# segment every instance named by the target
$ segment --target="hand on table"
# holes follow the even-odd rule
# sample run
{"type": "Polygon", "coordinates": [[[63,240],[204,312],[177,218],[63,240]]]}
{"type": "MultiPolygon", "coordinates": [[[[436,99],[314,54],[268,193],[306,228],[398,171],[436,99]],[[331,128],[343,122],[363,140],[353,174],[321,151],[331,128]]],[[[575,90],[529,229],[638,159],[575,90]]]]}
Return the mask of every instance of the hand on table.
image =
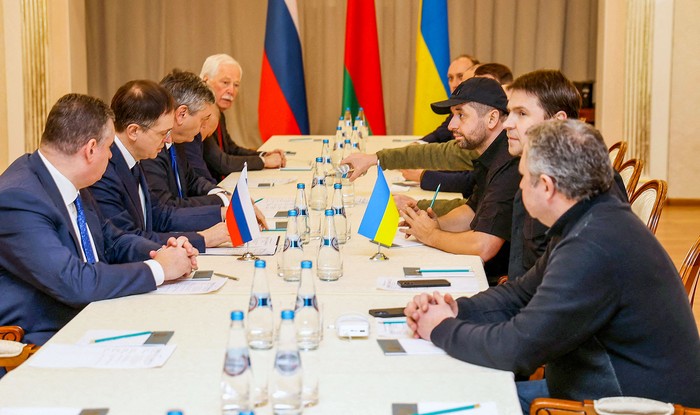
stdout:
{"type": "Polygon", "coordinates": [[[405,180],[411,181],[420,182],[422,174],[424,170],[425,169],[401,169],[400,171],[405,180]]]}
{"type": "Polygon", "coordinates": [[[408,196],[399,194],[394,194],[393,196],[397,209],[400,211],[411,209],[412,210],[417,211],[418,209],[416,200],[408,196]]]}
{"type": "Polygon", "coordinates": [[[399,229],[400,231],[406,234],[406,238],[412,235],[416,237],[417,240],[427,245],[432,246],[430,239],[435,236],[435,232],[441,229],[437,220],[437,216],[430,207],[427,211],[408,209],[401,210],[404,221],[398,226],[407,226],[408,228],[399,229]]]}
{"type": "Polygon", "coordinates": [[[186,237],[180,235],[177,239],[173,237],[169,238],[166,244],[159,251],[150,251],[149,256],[160,264],[163,269],[166,281],[176,279],[190,274],[192,270],[197,269],[197,262],[196,258],[198,254],[197,249],[193,247],[186,237]]]}
{"type": "Polygon", "coordinates": [[[452,296],[448,293],[443,295],[436,291],[432,295],[428,293],[423,293],[414,297],[407,305],[404,312],[407,317],[407,324],[412,331],[415,338],[422,338],[430,341],[430,335],[433,329],[445,319],[456,317],[458,312],[458,307],[456,302],[452,296]]]}

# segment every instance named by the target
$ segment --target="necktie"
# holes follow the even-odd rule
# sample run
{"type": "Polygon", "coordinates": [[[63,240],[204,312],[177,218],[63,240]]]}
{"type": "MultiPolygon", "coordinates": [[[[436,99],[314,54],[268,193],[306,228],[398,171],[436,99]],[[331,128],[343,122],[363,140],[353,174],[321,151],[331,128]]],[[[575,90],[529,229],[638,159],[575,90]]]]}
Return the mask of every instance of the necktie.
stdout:
{"type": "Polygon", "coordinates": [[[179,198],[183,198],[183,195],[181,185],[178,168],[177,159],[175,151],[175,148],[172,144],[169,149],[170,156],[171,160],[171,164],[173,171],[175,175],[179,198]]]}
{"type": "Polygon", "coordinates": [[[136,179],[137,185],[140,184],[140,171],[139,164],[137,163],[131,168],[131,172],[134,178],[136,179]]]}
{"type": "Polygon", "coordinates": [[[87,262],[91,264],[95,264],[95,257],[90,240],[89,236],[84,212],[81,201],[80,195],[79,194],[74,203],[77,213],[77,220],[80,237],[83,250],[87,262]]]}

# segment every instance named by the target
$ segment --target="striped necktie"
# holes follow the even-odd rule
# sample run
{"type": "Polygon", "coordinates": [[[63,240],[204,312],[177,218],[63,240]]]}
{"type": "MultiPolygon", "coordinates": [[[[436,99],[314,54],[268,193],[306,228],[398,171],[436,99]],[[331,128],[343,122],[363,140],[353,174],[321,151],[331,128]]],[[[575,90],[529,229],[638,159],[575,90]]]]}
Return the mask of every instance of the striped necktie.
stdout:
{"type": "Polygon", "coordinates": [[[170,145],[169,152],[171,160],[171,164],[173,171],[175,175],[179,198],[183,198],[183,194],[180,179],[177,160],[175,149],[174,145],[170,145]]]}
{"type": "Polygon", "coordinates": [[[86,261],[91,264],[95,264],[95,257],[90,240],[87,227],[84,211],[83,209],[80,195],[78,195],[74,203],[77,213],[77,219],[78,227],[80,235],[81,242],[86,261]]]}

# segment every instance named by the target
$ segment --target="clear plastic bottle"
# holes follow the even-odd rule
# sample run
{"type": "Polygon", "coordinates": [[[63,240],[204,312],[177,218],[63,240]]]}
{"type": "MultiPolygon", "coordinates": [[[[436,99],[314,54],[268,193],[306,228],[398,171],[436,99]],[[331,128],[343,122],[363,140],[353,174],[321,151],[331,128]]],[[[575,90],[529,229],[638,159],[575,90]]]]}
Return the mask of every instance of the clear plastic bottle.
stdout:
{"type": "Polygon", "coordinates": [[[301,279],[297,293],[295,312],[295,323],[298,349],[305,350],[314,350],[318,348],[321,336],[320,327],[320,316],[312,272],[312,261],[306,260],[301,262],[301,279]]]}
{"type": "Polygon", "coordinates": [[[359,107],[358,113],[357,114],[357,118],[361,118],[360,119],[366,126],[366,118],[365,113],[363,107],[359,107]]]}
{"type": "Polygon", "coordinates": [[[331,151],[331,161],[334,168],[338,166],[339,163],[342,158],[342,154],[343,144],[345,137],[345,135],[341,126],[336,128],[336,133],[333,145],[331,151]]]}
{"type": "Polygon", "coordinates": [[[352,148],[354,144],[358,144],[359,145],[360,138],[359,136],[360,134],[358,129],[356,125],[352,127],[352,132],[350,137],[350,142],[351,144],[348,149],[348,154],[350,153],[352,148]]]}
{"type": "Polygon", "coordinates": [[[334,186],[331,208],[333,212],[334,223],[337,235],[338,243],[343,244],[349,239],[348,224],[346,213],[343,200],[343,185],[337,182],[334,186]]]}
{"type": "Polygon", "coordinates": [[[222,411],[222,415],[235,415],[250,408],[250,395],[251,377],[250,360],[248,346],[246,340],[246,335],[243,323],[244,315],[242,311],[238,310],[231,312],[231,321],[227,346],[221,381],[222,411]]]}
{"type": "Polygon", "coordinates": [[[346,107],[345,112],[344,110],[344,115],[343,117],[344,121],[352,121],[352,113],[350,107],[346,107]]]}
{"type": "Polygon", "coordinates": [[[330,144],[329,143],[330,139],[323,139],[322,143],[322,147],[321,156],[323,158],[324,168],[324,172],[327,176],[334,173],[334,168],[332,164],[330,144]]]}
{"type": "Polygon", "coordinates": [[[339,279],[343,273],[342,257],[339,249],[337,235],[335,230],[333,209],[326,209],[321,234],[321,241],[317,261],[317,272],[319,279],[326,281],[334,281],[339,279]]]}
{"type": "Polygon", "coordinates": [[[325,186],[325,174],[323,171],[323,159],[317,156],[314,170],[309,205],[312,210],[321,210],[325,209],[327,201],[327,190],[325,186]]]}
{"type": "Polygon", "coordinates": [[[296,339],[296,330],[294,324],[294,310],[284,310],[281,314],[282,321],[280,325],[278,342],[273,371],[270,378],[269,394],[273,414],[300,414],[302,410],[301,394],[302,390],[302,372],[301,361],[296,339]]]}
{"type": "Polygon", "coordinates": [[[256,260],[255,265],[249,305],[249,309],[247,321],[247,335],[250,348],[264,350],[272,348],[273,342],[272,343],[274,327],[273,310],[269,287],[267,279],[266,268],[266,262],[263,260],[256,260]]]}
{"type": "Polygon", "coordinates": [[[310,231],[309,218],[308,205],[305,190],[305,183],[297,183],[297,193],[295,197],[294,207],[297,213],[297,220],[298,230],[302,243],[305,244],[309,242],[310,238],[310,231]]]}
{"type": "Polygon", "coordinates": [[[297,227],[297,220],[298,216],[296,210],[293,209],[288,211],[288,219],[283,250],[278,261],[278,275],[286,281],[300,281],[301,269],[300,264],[304,255],[302,243],[297,227]]]}

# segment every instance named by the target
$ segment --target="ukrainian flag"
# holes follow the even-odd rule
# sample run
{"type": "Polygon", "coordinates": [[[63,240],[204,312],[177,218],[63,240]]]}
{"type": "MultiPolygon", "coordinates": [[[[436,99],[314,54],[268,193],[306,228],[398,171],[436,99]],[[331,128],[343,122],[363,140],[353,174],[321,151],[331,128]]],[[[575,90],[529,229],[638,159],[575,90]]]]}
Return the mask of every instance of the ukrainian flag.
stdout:
{"type": "Polygon", "coordinates": [[[377,165],[377,179],[365,212],[359,227],[358,233],[372,240],[388,247],[392,245],[398,227],[399,215],[398,211],[381,167],[377,165]]]}
{"type": "Polygon", "coordinates": [[[424,135],[432,131],[444,121],[444,116],[434,114],[430,109],[430,103],[447,99],[450,95],[447,73],[450,62],[447,5],[447,0],[422,0],[416,51],[416,61],[417,65],[414,107],[414,124],[413,133],[417,135],[424,135]]]}

